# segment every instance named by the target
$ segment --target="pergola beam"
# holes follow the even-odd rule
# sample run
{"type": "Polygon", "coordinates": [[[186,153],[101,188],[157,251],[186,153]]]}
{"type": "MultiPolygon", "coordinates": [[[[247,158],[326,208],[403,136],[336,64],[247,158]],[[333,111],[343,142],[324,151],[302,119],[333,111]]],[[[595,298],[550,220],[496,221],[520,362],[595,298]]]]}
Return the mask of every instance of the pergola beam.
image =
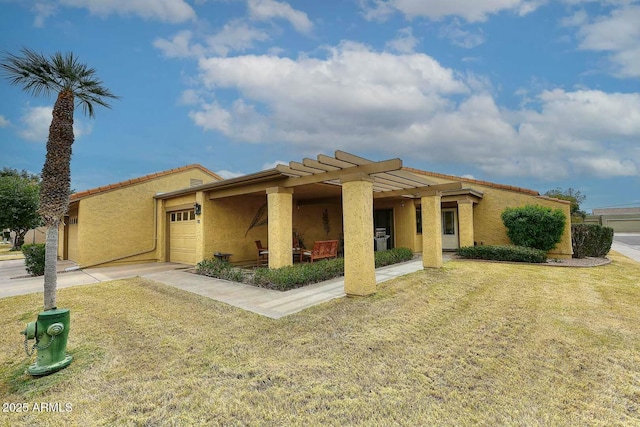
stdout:
{"type": "Polygon", "coordinates": [[[369,175],[402,169],[402,161],[399,159],[392,159],[378,162],[374,162],[364,165],[353,166],[342,169],[337,169],[332,171],[304,176],[286,178],[284,185],[286,187],[293,187],[328,181],[341,178],[342,176],[357,173],[361,173],[369,175]]]}

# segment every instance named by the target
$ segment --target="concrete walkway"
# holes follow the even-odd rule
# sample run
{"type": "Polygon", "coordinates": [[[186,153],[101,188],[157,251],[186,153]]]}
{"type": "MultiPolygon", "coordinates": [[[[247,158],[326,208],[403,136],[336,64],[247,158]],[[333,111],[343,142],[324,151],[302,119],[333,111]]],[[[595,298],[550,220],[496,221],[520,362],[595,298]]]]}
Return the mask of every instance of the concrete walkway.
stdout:
{"type": "MultiPolygon", "coordinates": [[[[264,316],[276,319],[301,311],[312,306],[345,296],[344,289],[344,276],[334,279],[283,292],[275,290],[260,288],[254,286],[201,276],[184,271],[174,270],[145,275],[143,277],[238,307],[264,316]]],[[[422,260],[419,259],[376,269],[376,279],[378,283],[423,269],[422,260]]]]}
{"type": "MultiPolygon", "coordinates": [[[[59,262],[58,289],[139,276],[216,300],[265,316],[276,319],[337,298],[345,297],[343,277],[283,292],[198,275],[186,271],[189,266],[172,263],[151,263],[112,267],[92,268],[82,270],[74,269],[74,264],[69,262],[59,262]]],[[[42,292],[43,286],[43,277],[17,277],[26,275],[23,260],[0,261],[0,298],[42,292]]],[[[421,258],[411,261],[376,269],[376,279],[378,283],[423,269],[421,258]]],[[[446,261],[452,257],[446,253],[442,256],[446,261]]]]}

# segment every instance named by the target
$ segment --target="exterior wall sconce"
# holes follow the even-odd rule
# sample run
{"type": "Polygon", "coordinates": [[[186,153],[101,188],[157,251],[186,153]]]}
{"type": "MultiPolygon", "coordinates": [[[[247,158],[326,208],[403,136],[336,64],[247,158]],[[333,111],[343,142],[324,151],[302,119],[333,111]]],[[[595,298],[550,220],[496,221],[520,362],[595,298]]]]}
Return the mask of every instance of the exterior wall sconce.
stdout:
{"type": "Polygon", "coordinates": [[[196,202],[194,205],[194,209],[195,215],[201,215],[201,210],[202,206],[198,203],[196,202]]]}
{"type": "Polygon", "coordinates": [[[404,207],[405,205],[404,201],[401,201],[401,207],[404,207]]]}

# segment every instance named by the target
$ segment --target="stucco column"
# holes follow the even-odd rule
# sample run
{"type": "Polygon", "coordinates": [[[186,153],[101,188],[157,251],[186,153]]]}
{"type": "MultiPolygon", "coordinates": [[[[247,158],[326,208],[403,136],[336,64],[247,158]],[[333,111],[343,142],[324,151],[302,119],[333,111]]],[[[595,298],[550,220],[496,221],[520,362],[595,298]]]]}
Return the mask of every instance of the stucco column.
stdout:
{"type": "Polygon", "coordinates": [[[473,201],[458,201],[459,241],[460,247],[473,246],[474,244],[474,234],[473,211],[473,201]]]}
{"type": "Polygon", "coordinates": [[[200,214],[198,215],[196,210],[195,221],[196,221],[195,232],[195,255],[196,263],[200,262],[206,258],[211,258],[214,256],[211,254],[205,254],[204,251],[205,246],[204,244],[205,240],[205,236],[206,230],[205,230],[203,218],[205,214],[205,201],[204,192],[198,191],[195,195],[195,203],[200,205],[200,214]]]}
{"type": "Polygon", "coordinates": [[[281,187],[271,187],[266,190],[268,207],[268,237],[269,259],[269,268],[279,268],[285,266],[293,265],[292,241],[292,196],[293,190],[281,187]]]}
{"type": "Polygon", "coordinates": [[[344,281],[344,290],[347,295],[358,296],[365,296],[376,292],[376,287],[373,230],[373,181],[367,174],[354,174],[342,178],[343,227],[344,231],[344,266],[345,270],[344,281]]]}
{"type": "Polygon", "coordinates": [[[441,192],[436,191],[431,194],[421,196],[422,222],[422,230],[423,248],[422,253],[423,263],[423,267],[428,268],[438,268],[442,267],[442,244],[441,203],[441,192]]]}

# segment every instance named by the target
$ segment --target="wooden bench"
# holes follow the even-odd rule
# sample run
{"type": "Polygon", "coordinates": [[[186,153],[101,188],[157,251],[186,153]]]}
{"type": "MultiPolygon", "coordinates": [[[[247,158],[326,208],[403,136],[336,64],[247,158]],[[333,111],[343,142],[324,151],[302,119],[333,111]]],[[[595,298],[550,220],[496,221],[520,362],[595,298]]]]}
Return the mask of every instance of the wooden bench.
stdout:
{"type": "Polygon", "coordinates": [[[302,250],[301,255],[301,261],[303,262],[308,259],[309,262],[313,262],[316,260],[333,258],[337,258],[338,245],[339,241],[337,240],[327,240],[323,241],[318,241],[314,242],[313,250],[302,250]]]}

